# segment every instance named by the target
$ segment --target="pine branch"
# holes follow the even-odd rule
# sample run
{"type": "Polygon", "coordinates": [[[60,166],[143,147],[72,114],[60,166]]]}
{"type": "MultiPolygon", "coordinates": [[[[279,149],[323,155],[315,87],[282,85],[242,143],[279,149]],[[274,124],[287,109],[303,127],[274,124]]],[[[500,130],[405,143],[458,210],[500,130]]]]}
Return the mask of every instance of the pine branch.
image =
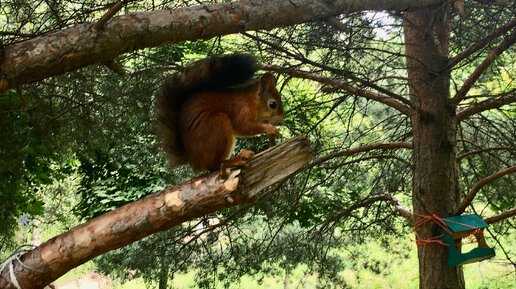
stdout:
{"type": "Polygon", "coordinates": [[[412,143],[408,142],[392,142],[390,143],[381,143],[366,145],[350,149],[340,151],[336,152],[320,157],[307,165],[308,167],[312,167],[331,159],[344,156],[349,156],[354,154],[368,151],[376,149],[382,149],[386,150],[391,149],[397,149],[401,148],[412,149],[412,143]]]}
{"type": "MultiPolygon", "coordinates": [[[[499,108],[499,107],[516,102],[516,94],[505,95],[497,98],[492,98],[476,103],[472,104],[465,108],[458,111],[457,114],[457,120],[461,121],[471,116],[482,112],[487,110],[499,108]]],[[[514,90],[510,92],[514,93],[514,90]]]]}
{"type": "Polygon", "coordinates": [[[107,67],[116,74],[121,76],[126,74],[128,72],[122,66],[114,61],[109,61],[103,64],[107,65],[105,66],[107,67]]]}
{"type": "Polygon", "coordinates": [[[302,55],[294,53],[283,47],[271,42],[252,35],[248,33],[242,33],[246,36],[252,39],[263,43],[269,46],[274,48],[275,50],[280,51],[289,56],[301,62],[324,70],[329,71],[337,75],[342,76],[358,83],[363,86],[371,88],[390,97],[399,101],[408,106],[410,106],[410,101],[395,93],[389,90],[375,84],[374,81],[369,81],[358,77],[347,71],[340,69],[335,68],[306,58],[302,55]]]}
{"type": "Polygon", "coordinates": [[[337,164],[329,166],[321,166],[321,168],[326,169],[334,169],[354,163],[365,161],[373,159],[394,159],[399,161],[409,168],[413,169],[413,168],[412,164],[408,161],[400,157],[393,155],[372,155],[374,156],[369,156],[361,158],[351,160],[351,161],[344,162],[337,164]]]}
{"type": "Polygon", "coordinates": [[[499,36],[509,31],[516,26],[516,18],[513,18],[510,22],[494,30],[488,35],[484,38],[478,41],[474,44],[457,55],[449,60],[447,65],[446,70],[450,69],[463,60],[468,57],[472,54],[481,49],[490,43],[499,36]]]}
{"type": "Polygon", "coordinates": [[[409,210],[401,205],[401,204],[397,199],[392,196],[388,194],[382,194],[380,195],[366,198],[352,205],[351,206],[328,219],[320,226],[319,230],[324,231],[331,223],[336,221],[340,219],[345,216],[349,216],[353,211],[359,208],[367,207],[379,201],[387,201],[394,206],[395,210],[402,216],[407,219],[410,223],[414,223],[413,213],[409,210]]]}
{"type": "Polygon", "coordinates": [[[466,96],[466,95],[473,85],[478,79],[498,56],[507,49],[513,45],[516,41],[516,29],[511,34],[504,39],[498,46],[489,52],[487,56],[484,60],[466,80],[454,97],[451,102],[453,106],[458,105],[466,96]]]}
{"type": "Polygon", "coordinates": [[[293,69],[287,69],[282,67],[271,65],[263,65],[263,69],[267,70],[276,71],[289,74],[289,75],[300,78],[313,80],[321,83],[330,85],[332,86],[331,90],[333,91],[342,90],[355,95],[379,102],[396,109],[403,114],[409,116],[412,111],[410,107],[396,99],[384,94],[370,91],[363,88],[357,87],[336,79],[331,78],[321,75],[293,69]]]}
{"type": "Polygon", "coordinates": [[[488,224],[492,224],[501,221],[505,219],[513,216],[516,215],[516,208],[512,208],[497,215],[489,217],[483,220],[488,224]]]}
{"type": "Polygon", "coordinates": [[[516,147],[493,147],[489,148],[486,148],[468,152],[461,155],[457,157],[458,162],[459,161],[466,157],[470,157],[468,156],[473,155],[479,154],[483,152],[495,151],[496,150],[512,151],[516,151],[516,147]]]}
{"type": "Polygon", "coordinates": [[[516,172],[516,166],[513,166],[497,172],[477,182],[466,196],[461,203],[454,213],[455,216],[460,215],[465,211],[465,210],[471,203],[480,189],[487,184],[507,174],[516,172]]]}

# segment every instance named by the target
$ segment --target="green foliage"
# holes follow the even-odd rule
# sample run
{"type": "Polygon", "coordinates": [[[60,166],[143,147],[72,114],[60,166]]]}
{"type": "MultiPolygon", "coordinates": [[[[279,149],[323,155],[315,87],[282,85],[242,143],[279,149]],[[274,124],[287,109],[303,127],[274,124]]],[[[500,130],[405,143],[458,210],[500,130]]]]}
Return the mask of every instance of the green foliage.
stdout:
{"type": "Polygon", "coordinates": [[[81,163],[79,171],[83,176],[78,193],[81,194],[81,201],[75,209],[83,219],[89,219],[95,217],[119,207],[123,205],[139,199],[144,196],[162,189],[165,187],[164,179],[165,179],[167,172],[165,168],[159,164],[152,167],[140,168],[136,160],[128,158],[117,160],[100,151],[91,153],[91,157],[81,159],[81,163]]]}
{"type": "MultiPolygon", "coordinates": [[[[23,110],[23,96],[11,91],[0,93],[0,127],[4,128],[0,132],[0,179],[0,201],[2,205],[0,211],[0,219],[4,220],[0,224],[0,234],[2,238],[2,244],[7,244],[17,226],[16,218],[22,214],[30,218],[43,215],[43,203],[39,197],[38,186],[50,183],[52,179],[62,177],[63,173],[54,168],[61,161],[54,152],[54,144],[50,139],[49,134],[45,131],[47,127],[51,129],[51,123],[47,121],[42,121],[37,117],[35,112],[23,110]]],[[[32,107],[35,111],[47,109],[42,105],[32,107]]],[[[1,246],[0,251],[6,249],[1,246]]]]}

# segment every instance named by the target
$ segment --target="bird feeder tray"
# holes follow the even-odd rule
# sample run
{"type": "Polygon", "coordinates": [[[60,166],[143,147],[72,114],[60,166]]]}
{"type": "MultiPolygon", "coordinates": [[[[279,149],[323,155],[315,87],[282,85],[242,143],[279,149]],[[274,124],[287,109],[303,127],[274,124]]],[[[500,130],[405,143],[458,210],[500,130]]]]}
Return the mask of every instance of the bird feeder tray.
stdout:
{"type": "Polygon", "coordinates": [[[441,240],[448,245],[448,256],[447,263],[449,267],[454,267],[487,259],[496,255],[494,249],[488,247],[483,236],[483,229],[489,226],[480,218],[476,214],[467,215],[444,218],[442,220],[448,228],[449,232],[446,231],[441,228],[440,229],[442,235],[441,240]],[[470,235],[474,235],[478,243],[478,247],[473,249],[469,252],[465,253],[461,253],[460,249],[456,247],[461,245],[459,240],[470,235]]]}

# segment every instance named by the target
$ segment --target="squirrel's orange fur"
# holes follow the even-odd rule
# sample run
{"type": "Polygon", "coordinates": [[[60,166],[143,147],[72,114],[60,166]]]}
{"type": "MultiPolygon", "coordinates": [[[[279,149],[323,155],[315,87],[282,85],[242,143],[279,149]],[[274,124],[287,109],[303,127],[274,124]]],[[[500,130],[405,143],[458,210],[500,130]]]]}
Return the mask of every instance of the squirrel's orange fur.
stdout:
{"type": "Polygon", "coordinates": [[[249,82],[258,66],[254,57],[240,54],[222,57],[212,57],[199,62],[188,68],[179,75],[174,76],[166,82],[158,95],[158,133],[162,138],[173,165],[190,164],[194,170],[198,171],[206,169],[213,170],[219,169],[222,163],[225,167],[233,166],[246,165],[246,160],[253,155],[251,151],[244,151],[237,157],[227,160],[233,146],[235,136],[248,137],[260,134],[266,134],[273,138],[280,135],[274,124],[283,124],[283,110],[280,93],[275,89],[276,79],[271,73],[266,73],[257,80],[249,82]]]}

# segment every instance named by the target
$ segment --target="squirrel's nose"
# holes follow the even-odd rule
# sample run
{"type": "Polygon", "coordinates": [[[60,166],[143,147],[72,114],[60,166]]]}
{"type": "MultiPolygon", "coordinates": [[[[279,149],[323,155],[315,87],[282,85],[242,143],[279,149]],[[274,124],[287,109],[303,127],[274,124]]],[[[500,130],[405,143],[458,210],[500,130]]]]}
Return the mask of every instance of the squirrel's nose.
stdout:
{"type": "Polygon", "coordinates": [[[276,117],[278,118],[274,119],[274,124],[277,125],[282,125],[286,122],[285,121],[283,117],[276,117]]]}

